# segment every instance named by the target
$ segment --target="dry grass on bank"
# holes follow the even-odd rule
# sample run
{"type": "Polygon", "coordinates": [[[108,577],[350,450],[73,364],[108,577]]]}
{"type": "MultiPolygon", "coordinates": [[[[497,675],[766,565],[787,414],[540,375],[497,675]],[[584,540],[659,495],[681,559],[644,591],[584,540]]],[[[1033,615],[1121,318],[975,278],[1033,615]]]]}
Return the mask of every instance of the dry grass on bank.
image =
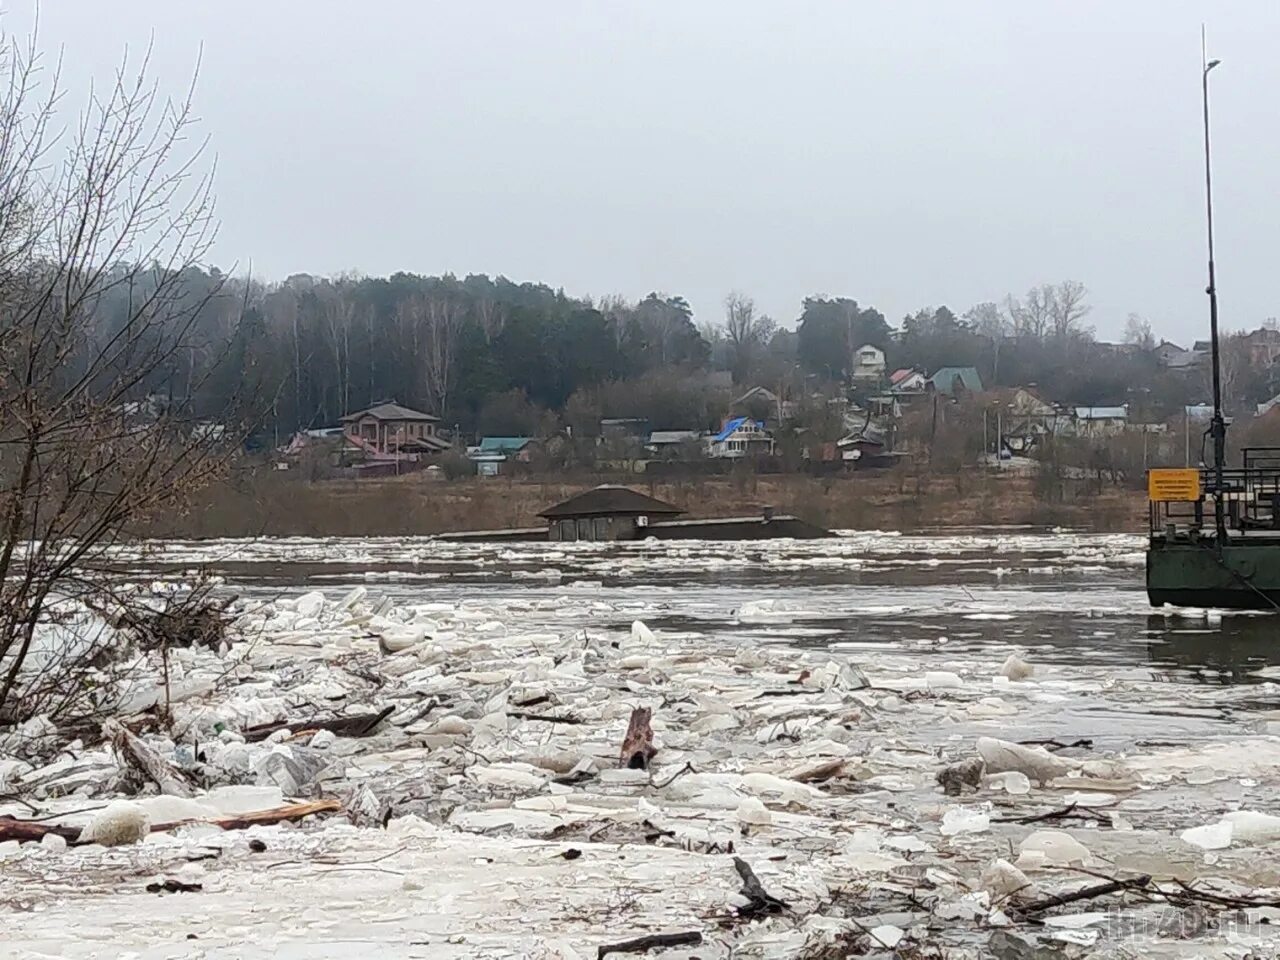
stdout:
{"type": "MultiPolygon", "coordinates": [[[[1100,495],[1068,491],[1066,503],[1038,501],[1031,479],[981,474],[944,476],[888,471],[825,478],[795,475],[702,478],[679,482],[646,483],[638,476],[627,484],[683,508],[690,517],[750,515],[767,505],[830,528],[915,530],[945,526],[1007,525],[1068,526],[1104,532],[1145,530],[1145,498],[1129,490],[1109,490],[1100,495]]],[[[536,513],[550,505],[611,478],[499,478],[450,481],[419,475],[383,480],[309,482],[293,475],[263,470],[211,489],[184,515],[159,520],[147,532],[152,535],[202,538],[228,536],[393,536],[541,525],[536,513]]]]}

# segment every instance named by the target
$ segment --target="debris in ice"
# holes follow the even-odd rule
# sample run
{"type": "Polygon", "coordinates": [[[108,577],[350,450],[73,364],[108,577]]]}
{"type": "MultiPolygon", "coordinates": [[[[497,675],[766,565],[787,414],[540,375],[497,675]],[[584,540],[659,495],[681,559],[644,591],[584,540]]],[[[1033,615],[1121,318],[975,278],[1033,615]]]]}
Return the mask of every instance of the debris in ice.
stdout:
{"type": "Polygon", "coordinates": [[[982,833],[990,828],[990,818],[988,814],[974,811],[961,807],[950,807],[944,813],[940,830],[941,834],[945,836],[952,836],[968,833],[982,833]]]}
{"type": "Polygon", "coordinates": [[[944,768],[935,775],[936,782],[943,786],[945,794],[949,796],[960,796],[965,786],[975,790],[980,786],[986,768],[985,761],[980,757],[973,757],[944,768]]]}
{"type": "Polygon", "coordinates": [[[1063,831],[1053,830],[1037,830],[1025,838],[1019,845],[1019,856],[1014,865],[1021,869],[1034,869],[1047,866],[1084,866],[1090,859],[1090,853],[1085,846],[1063,831]]]}
{"type": "Polygon", "coordinates": [[[1021,772],[1031,780],[1044,784],[1075,769],[1076,765],[1042,748],[1025,746],[1008,741],[982,736],[976,743],[976,749],[980,757],[985,761],[988,773],[994,774],[1012,771],[1021,772]]]}
{"type": "Polygon", "coordinates": [[[1216,850],[1228,848],[1231,844],[1233,832],[1233,822],[1224,819],[1218,822],[1184,830],[1179,836],[1182,841],[1205,850],[1216,850]]]}
{"type": "Polygon", "coordinates": [[[1000,674],[1009,680],[1015,682],[1029,679],[1034,673],[1034,667],[1019,657],[1017,653],[1013,653],[1006,659],[1001,668],[1000,674]]]}
{"type": "Polygon", "coordinates": [[[148,835],[150,827],[149,817],[140,805],[129,801],[118,800],[113,802],[93,816],[77,838],[79,843],[95,843],[105,846],[116,846],[138,843],[148,835]]]}

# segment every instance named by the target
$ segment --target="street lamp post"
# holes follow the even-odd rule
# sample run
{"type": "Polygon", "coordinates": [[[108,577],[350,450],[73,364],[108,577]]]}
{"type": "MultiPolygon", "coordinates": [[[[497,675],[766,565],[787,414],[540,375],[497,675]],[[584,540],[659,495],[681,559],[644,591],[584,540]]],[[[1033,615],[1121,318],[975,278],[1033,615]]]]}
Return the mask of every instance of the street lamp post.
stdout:
{"type": "Polygon", "coordinates": [[[1203,108],[1208,252],[1208,284],[1206,290],[1210,302],[1213,402],[1214,406],[1210,429],[1213,445],[1214,467],[1214,506],[1216,545],[1220,550],[1226,541],[1226,528],[1223,495],[1226,427],[1222,407],[1217,297],[1216,292],[1210,150],[1209,96],[1209,73],[1220,64],[1219,60],[1208,60],[1205,54],[1205,39],[1202,27],[1202,98],[1203,108]]]}

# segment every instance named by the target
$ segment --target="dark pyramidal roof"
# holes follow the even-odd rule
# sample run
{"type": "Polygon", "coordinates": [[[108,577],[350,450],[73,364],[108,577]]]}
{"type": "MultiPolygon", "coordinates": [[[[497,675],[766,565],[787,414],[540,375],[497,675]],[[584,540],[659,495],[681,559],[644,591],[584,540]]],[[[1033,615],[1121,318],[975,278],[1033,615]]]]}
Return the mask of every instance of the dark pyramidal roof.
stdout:
{"type": "Polygon", "coordinates": [[[411,409],[391,401],[378,404],[368,409],[349,414],[340,419],[344,422],[353,421],[366,416],[370,416],[380,420],[403,420],[436,422],[439,418],[427,413],[411,409]]]}
{"type": "Polygon", "coordinates": [[[618,514],[627,515],[655,515],[674,516],[684,512],[679,508],[628,488],[615,485],[603,485],[572,497],[541,512],[539,516],[547,519],[618,514]]]}

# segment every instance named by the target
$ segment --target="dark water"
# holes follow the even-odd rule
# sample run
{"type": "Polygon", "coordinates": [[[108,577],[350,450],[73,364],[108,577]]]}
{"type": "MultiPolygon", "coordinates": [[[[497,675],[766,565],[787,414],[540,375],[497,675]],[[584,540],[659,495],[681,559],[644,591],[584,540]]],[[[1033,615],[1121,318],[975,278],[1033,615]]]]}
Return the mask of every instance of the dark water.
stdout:
{"type": "Polygon", "coordinates": [[[710,542],[617,544],[450,544],[415,538],[174,542],[126,562],[139,573],[203,570],[225,578],[226,589],[260,599],[317,588],[336,598],[359,585],[398,604],[446,603],[475,605],[530,629],[570,630],[623,626],[638,618],[661,629],[735,637],[744,641],[860,649],[873,662],[878,652],[913,652],[937,664],[961,663],[1016,646],[1038,663],[1098,668],[1111,676],[1195,685],[1258,684],[1260,707],[1273,706],[1258,670],[1280,662],[1280,622],[1273,616],[1192,611],[1151,611],[1142,588],[1143,538],[1132,536],[985,531],[927,536],[862,533],[827,541],[710,542]]]}

